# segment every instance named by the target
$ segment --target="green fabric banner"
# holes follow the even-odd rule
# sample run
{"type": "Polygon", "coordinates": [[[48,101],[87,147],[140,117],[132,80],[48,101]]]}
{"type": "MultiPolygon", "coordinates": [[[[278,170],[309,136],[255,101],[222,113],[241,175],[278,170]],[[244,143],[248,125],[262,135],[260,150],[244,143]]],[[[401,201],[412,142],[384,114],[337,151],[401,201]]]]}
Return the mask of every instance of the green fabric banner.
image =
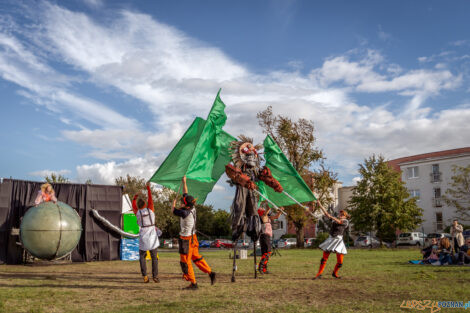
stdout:
{"type": "MultiPolygon", "coordinates": [[[[266,160],[266,166],[272,171],[272,176],[278,180],[286,192],[299,202],[303,203],[317,200],[310,189],[286,157],[273,139],[268,135],[263,142],[264,148],[264,156],[266,160]]],[[[275,192],[272,188],[267,186],[260,180],[257,184],[261,193],[265,195],[278,206],[286,206],[296,204],[295,202],[284,194],[275,192]]]]}
{"type": "Polygon", "coordinates": [[[226,120],[226,116],[224,110],[226,105],[220,100],[219,91],[206,121],[199,117],[196,118],[183,136],[157,170],[150,180],[178,192],[182,192],[181,179],[186,174],[189,193],[198,199],[198,203],[203,203],[213,187],[225,170],[225,165],[229,163],[231,159],[229,148],[230,142],[237,139],[222,130],[226,120]]]}

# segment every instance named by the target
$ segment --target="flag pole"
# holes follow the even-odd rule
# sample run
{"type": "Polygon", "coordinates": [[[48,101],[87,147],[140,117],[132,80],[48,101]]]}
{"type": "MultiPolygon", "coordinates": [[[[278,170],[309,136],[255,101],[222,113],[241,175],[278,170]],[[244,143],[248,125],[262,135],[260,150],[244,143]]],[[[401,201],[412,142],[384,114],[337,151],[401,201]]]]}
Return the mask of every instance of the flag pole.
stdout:
{"type": "Polygon", "coordinates": [[[271,204],[276,210],[280,211],[285,215],[287,216],[287,213],[283,210],[281,209],[277,206],[270,200],[265,196],[258,191],[259,190],[253,189],[259,196],[263,198],[271,204]]]}
{"type": "Polygon", "coordinates": [[[283,193],[284,194],[299,205],[300,206],[306,210],[311,216],[318,219],[319,217],[315,215],[315,214],[310,211],[310,209],[299,202],[289,194],[285,191],[282,191],[283,193]]]}

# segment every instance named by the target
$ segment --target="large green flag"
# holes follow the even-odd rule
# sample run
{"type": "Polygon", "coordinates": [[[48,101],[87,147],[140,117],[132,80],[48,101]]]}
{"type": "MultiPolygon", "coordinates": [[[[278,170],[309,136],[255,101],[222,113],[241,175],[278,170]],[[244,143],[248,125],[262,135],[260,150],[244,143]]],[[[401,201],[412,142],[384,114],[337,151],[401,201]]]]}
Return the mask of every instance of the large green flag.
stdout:
{"type": "MultiPolygon", "coordinates": [[[[272,176],[278,180],[285,191],[300,203],[315,201],[315,197],[310,189],[273,139],[268,135],[263,142],[264,148],[264,156],[266,160],[266,166],[272,171],[272,176]]],[[[261,193],[265,195],[278,206],[285,206],[295,204],[295,202],[284,194],[275,192],[272,188],[267,186],[261,181],[257,183],[261,193]]]]}
{"type": "Polygon", "coordinates": [[[225,165],[230,162],[231,158],[229,148],[230,142],[237,139],[222,130],[225,123],[226,117],[224,110],[226,105],[220,100],[219,91],[207,119],[207,121],[199,117],[196,118],[183,136],[157,170],[150,180],[178,192],[182,192],[181,179],[186,174],[189,193],[198,199],[198,203],[203,203],[213,187],[225,170],[225,165]]]}

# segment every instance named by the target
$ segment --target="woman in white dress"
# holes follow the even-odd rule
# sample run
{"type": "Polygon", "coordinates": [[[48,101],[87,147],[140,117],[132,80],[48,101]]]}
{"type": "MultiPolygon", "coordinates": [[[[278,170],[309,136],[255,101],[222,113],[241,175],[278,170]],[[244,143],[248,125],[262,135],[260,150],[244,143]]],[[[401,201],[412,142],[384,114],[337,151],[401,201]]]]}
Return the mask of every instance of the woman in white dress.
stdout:
{"type": "Polygon", "coordinates": [[[323,256],[321,260],[319,269],[317,274],[313,279],[318,279],[322,277],[322,274],[326,266],[326,263],[331,252],[336,253],[337,258],[337,262],[332,275],[336,279],[342,278],[337,275],[340,268],[342,267],[344,256],[347,252],[346,248],[343,241],[343,235],[344,231],[349,225],[348,219],[349,217],[348,213],[343,210],[339,210],[339,217],[337,218],[328,213],[326,209],[325,209],[317,199],[317,203],[323,212],[325,216],[331,219],[333,223],[331,228],[329,237],[321,244],[320,244],[319,248],[323,250],[323,256]]]}

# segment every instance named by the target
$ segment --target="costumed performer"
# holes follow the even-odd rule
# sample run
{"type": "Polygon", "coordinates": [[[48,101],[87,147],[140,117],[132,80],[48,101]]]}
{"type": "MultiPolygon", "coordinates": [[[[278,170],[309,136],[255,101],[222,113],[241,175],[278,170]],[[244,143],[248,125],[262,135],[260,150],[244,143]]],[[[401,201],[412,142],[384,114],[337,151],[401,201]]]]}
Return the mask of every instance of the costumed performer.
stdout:
{"type": "Polygon", "coordinates": [[[343,210],[339,210],[339,217],[337,218],[328,213],[326,209],[322,206],[319,200],[315,203],[317,203],[323,212],[325,216],[331,219],[333,223],[331,227],[329,237],[318,247],[323,250],[323,256],[320,262],[320,266],[317,274],[313,279],[318,279],[322,277],[322,274],[326,266],[327,261],[330,254],[332,252],[336,253],[337,258],[337,262],[335,266],[334,270],[332,274],[333,277],[339,279],[338,272],[342,266],[344,257],[347,253],[345,245],[343,241],[343,236],[344,230],[349,226],[348,218],[349,216],[347,212],[343,210]]]}
{"type": "Polygon", "coordinates": [[[209,274],[212,286],[216,280],[216,273],[212,271],[210,267],[198,250],[199,245],[196,233],[196,209],[195,207],[196,199],[192,196],[188,194],[188,190],[186,182],[186,176],[184,176],[182,180],[183,186],[183,195],[181,199],[182,205],[181,209],[176,209],[176,198],[173,202],[172,209],[173,214],[180,217],[180,232],[179,243],[180,263],[183,274],[183,279],[191,282],[189,286],[182,289],[194,290],[198,288],[191,260],[202,272],[209,274]]]}
{"type": "Polygon", "coordinates": [[[147,275],[146,256],[148,250],[151,257],[152,263],[152,275],[154,283],[159,283],[160,281],[158,275],[158,262],[157,249],[159,245],[159,241],[155,224],[154,204],[153,201],[150,186],[150,182],[147,182],[146,186],[148,194],[148,204],[142,199],[135,195],[132,202],[133,211],[137,218],[137,222],[140,227],[139,236],[139,256],[141,272],[145,283],[149,283],[149,279],[147,275]]]}

